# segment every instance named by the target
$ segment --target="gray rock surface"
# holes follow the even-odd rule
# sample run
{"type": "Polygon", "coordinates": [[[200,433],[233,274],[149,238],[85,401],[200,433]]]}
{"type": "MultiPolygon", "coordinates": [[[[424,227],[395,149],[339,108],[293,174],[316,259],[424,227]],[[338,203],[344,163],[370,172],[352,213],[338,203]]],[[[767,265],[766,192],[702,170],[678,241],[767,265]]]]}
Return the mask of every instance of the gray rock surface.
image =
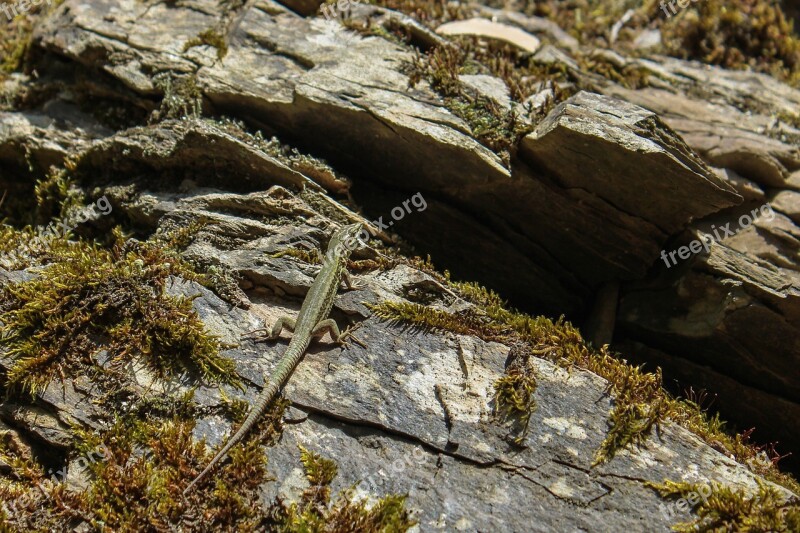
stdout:
{"type": "MultiPolygon", "coordinates": [[[[720,409],[744,429],[758,424],[766,440],[779,437],[785,451],[800,450],[799,416],[800,238],[800,131],[795,120],[800,92],[765,75],[730,71],[659,56],[636,58],[600,52],[610,63],[648,71],[650,82],[636,90],[582,69],[584,57],[567,35],[540,19],[473,6],[474,12],[523,29],[546,41],[533,58],[568,71],[597,92],[581,91],[553,108],[520,143],[509,164],[474,138],[470,124],[452,112],[426,81],[410,88],[407,68],[415,54],[408,45],[347,30],[337,21],[308,16],[317,5],[256,0],[223,15],[215,2],[144,3],[127,0],[67,0],[35,32],[32,47],[46,65],[56,63],[96,75],[93,96],[116,96],[150,117],[130,128],[112,129],[79,110],[65,93],[32,110],[0,112],[0,185],[16,193],[68,158],[80,185],[108,195],[115,207],[111,222],[128,224],[143,236],[201,219],[207,223],[184,257],[234,273],[240,283],[232,302],[196,284],[172,283],[173,294],[199,295],[193,305],[209,329],[234,346],[226,351],[246,383],[245,391],[226,390],[226,395],[252,401],[287,344],[244,341],[241,335],[297,311],[316,268],[279,251],[322,249],[332,224],[364,219],[355,206],[388,220],[392,209],[417,192],[425,196],[426,210],[410,214],[380,235],[387,242],[394,230],[457,277],[479,280],[529,310],[584,320],[599,289],[612,282],[621,285],[614,343],[638,362],[658,363],[680,380],[719,392],[720,409]],[[668,269],[660,256],[757,209],[768,201],[775,212],[668,269]],[[195,112],[163,118],[164,75],[192,81],[195,112]],[[354,184],[278,155],[261,134],[277,136],[326,161],[354,184]],[[185,44],[209,28],[222,28],[228,50],[185,44]],[[246,122],[210,119],[213,113],[246,122]]],[[[667,424],[642,447],[622,451],[608,464],[592,467],[593,454],[605,437],[614,400],[599,376],[535,359],[539,384],[525,449],[514,446],[493,418],[492,384],[503,373],[510,347],[462,335],[413,331],[376,320],[364,304],[405,299],[422,290],[435,308],[458,312],[465,304],[428,274],[402,263],[356,276],[360,288],[338,295],[333,316],[341,323],[363,321],[359,334],[368,347],[315,344],[284,391],[293,404],[283,439],[269,450],[269,469],[275,480],[261,486],[265,506],[279,495],[293,502],[305,487],[298,460],[298,444],[336,460],[340,472],[334,491],[370,479],[368,494],[406,493],[423,530],[505,531],[666,530],[682,517],[663,512],[665,503],[643,483],[663,480],[716,481],[753,490],[758,477],[682,428],[667,424]]],[[[32,403],[0,403],[0,418],[25,438],[59,452],[69,447],[71,423],[98,430],[102,425],[85,375],[54,384],[32,403]]],[[[426,50],[447,41],[407,16],[372,6],[356,6],[352,19],[409,31],[412,43],[426,50]]],[[[161,383],[135,364],[129,371],[133,391],[140,396],[178,394],[190,385],[182,382],[161,383]]],[[[194,435],[216,445],[229,434],[231,421],[212,413],[199,419],[194,435]]],[[[463,76],[467,86],[507,104],[506,82],[482,74],[463,76]]],[[[194,400],[208,409],[222,404],[219,388],[199,387],[194,400]]],[[[0,272],[4,284],[23,275],[0,272]]],[[[374,251],[357,258],[376,260],[374,251]]]]}

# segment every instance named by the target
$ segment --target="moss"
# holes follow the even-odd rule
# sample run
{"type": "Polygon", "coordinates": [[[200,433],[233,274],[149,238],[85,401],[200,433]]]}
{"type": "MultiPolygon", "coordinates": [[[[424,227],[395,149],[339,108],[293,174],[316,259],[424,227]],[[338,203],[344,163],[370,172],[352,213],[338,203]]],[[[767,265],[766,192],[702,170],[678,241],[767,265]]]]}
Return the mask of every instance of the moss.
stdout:
{"type": "MultiPolygon", "coordinates": [[[[546,359],[562,367],[576,366],[590,371],[608,380],[608,391],[614,395],[614,404],[609,417],[609,430],[594,459],[594,465],[610,460],[620,449],[642,444],[659,424],[668,419],[690,430],[711,446],[745,464],[755,473],[800,495],[800,484],[791,476],[781,472],[773,461],[757,459],[763,456],[763,449],[748,442],[748,434],[728,435],[720,418],[709,418],[696,403],[672,397],[662,388],[661,372],[647,373],[610,354],[606,347],[595,349],[588,346],[576,328],[562,319],[554,321],[544,317],[532,317],[506,309],[498,295],[473,283],[453,283],[446,274],[436,274],[437,279],[448,284],[477,307],[454,314],[422,305],[406,302],[382,302],[370,307],[377,317],[410,325],[425,330],[445,330],[461,334],[474,335],[485,340],[501,342],[513,346],[523,343],[533,356],[546,359]]],[[[509,391],[509,385],[520,386],[522,391],[530,390],[535,385],[503,375],[494,390],[509,391]]],[[[513,403],[524,409],[526,396],[520,394],[520,402],[513,403]]]]}
{"type": "Polygon", "coordinates": [[[435,27],[442,23],[454,20],[460,20],[469,17],[470,10],[464,4],[453,2],[448,2],[440,0],[374,0],[369,3],[407,14],[419,22],[431,28],[435,27]]]}
{"type": "Polygon", "coordinates": [[[359,20],[348,18],[341,19],[342,26],[364,37],[379,37],[396,44],[403,46],[410,44],[411,38],[403,28],[397,28],[393,27],[389,24],[385,25],[369,20],[359,20]]]}
{"type": "Polygon", "coordinates": [[[513,420],[516,426],[515,431],[517,435],[514,440],[518,444],[522,444],[527,434],[531,415],[536,406],[534,395],[537,385],[536,375],[531,352],[527,345],[517,345],[512,348],[510,356],[512,361],[507,367],[503,376],[496,380],[493,386],[494,392],[495,412],[499,417],[501,421],[513,420]]]}
{"type": "Polygon", "coordinates": [[[609,46],[612,26],[631,8],[633,15],[621,30],[614,45],[635,54],[635,49],[630,46],[633,37],[645,29],[661,29],[663,52],[676,57],[693,59],[734,69],[748,67],[760,72],[765,72],[795,84],[800,83],[800,39],[791,21],[784,13],[780,3],[773,0],[705,0],[691,4],[668,17],[664,12],[659,0],[610,2],[606,0],[576,0],[572,2],[561,2],[557,0],[546,0],[529,4],[527,12],[552,19],[585,44],[609,46]]]}
{"type": "Polygon", "coordinates": [[[70,212],[85,205],[85,195],[76,187],[74,182],[70,177],[68,171],[53,171],[37,183],[34,190],[37,206],[36,223],[44,224],[54,219],[62,219],[67,217],[70,212]]]}
{"type": "Polygon", "coordinates": [[[507,46],[501,49],[506,52],[499,59],[494,53],[477,48],[476,40],[462,39],[463,46],[444,46],[436,47],[426,54],[417,53],[414,62],[407,68],[411,88],[424,79],[428,80],[434,89],[442,95],[448,109],[467,123],[473,136],[484,145],[499,155],[508,167],[519,140],[533,129],[532,125],[520,119],[514,110],[505,110],[489,99],[466,90],[458,77],[463,74],[486,72],[502,78],[512,91],[512,96],[519,100],[528,96],[530,87],[523,88],[518,76],[510,75],[516,72],[512,49],[507,46]]]}
{"type": "MultiPolygon", "coordinates": [[[[83,522],[92,530],[133,531],[168,530],[256,530],[261,524],[269,523],[269,517],[261,508],[258,487],[268,480],[263,444],[274,445],[282,430],[282,414],[288,402],[278,401],[245,441],[231,450],[230,460],[215,473],[214,482],[203,485],[186,499],[181,493],[186,480],[195,476],[212,457],[204,442],[195,442],[192,437],[194,412],[183,412],[162,420],[154,410],[134,409],[131,414],[120,417],[105,431],[74,430],[75,444],[70,455],[75,459],[85,458],[88,481],[87,489],[79,492],[47,479],[41,466],[0,442],[0,458],[11,466],[12,474],[7,477],[0,476],[0,499],[6,503],[8,524],[22,531],[70,531],[83,522]]],[[[188,394],[174,399],[175,405],[185,405],[190,399],[188,394]]]]}
{"type": "Polygon", "coordinates": [[[295,147],[282,142],[276,136],[266,140],[261,131],[250,132],[243,122],[227,118],[221,118],[214,124],[239,140],[263,152],[305,175],[329,191],[335,194],[346,194],[351,185],[350,179],[337,171],[323,159],[315,157],[301,151],[295,147]]]}
{"type": "MultiPolygon", "coordinates": [[[[579,54],[575,57],[577,62],[584,70],[598,74],[609,80],[629,89],[640,89],[649,86],[649,79],[652,72],[648,69],[634,64],[626,65],[619,65],[607,58],[601,55],[587,56],[579,54]]],[[[582,87],[587,89],[591,89],[591,87],[584,83],[582,87]]]]}
{"type": "Polygon", "coordinates": [[[405,508],[405,496],[397,495],[387,495],[369,507],[366,500],[355,500],[354,489],[343,491],[334,503],[330,502],[330,485],[336,476],[337,468],[334,462],[301,447],[301,459],[310,487],[305,490],[299,503],[295,503],[287,508],[278,502],[272,511],[278,518],[279,530],[287,532],[319,532],[342,533],[354,531],[366,533],[389,533],[406,531],[416,525],[405,508]]]}
{"type": "Polygon", "coordinates": [[[752,494],[714,482],[708,485],[665,480],[663,484],[647,484],[664,498],[671,500],[687,499],[691,510],[699,517],[693,521],[674,525],[671,529],[681,532],[759,532],[763,531],[780,532],[791,532],[800,531],[800,501],[796,498],[787,498],[785,494],[764,482],[758,481],[758,489],[752,494]]]}
{"type": "Polygon", "coordinates": [[[272,255],[273,258],[290,257],[297,259],[305,263],[310,264],[317,265],[321,264],[321,259],[318,250],[315,249],[310,251],[301,249],[291,248],[287,248],[272,255]]]}
{"type": "Polygon", "coordinates": [[[196,118],[202,115],[202,92],[197,83],[196,75],[176,76],[172,73],[165,73],[154,78],[155,86],[163,92],[163,97],[160,108],[151,118],[151,123],[163,120],[184,118],[189,117],[196,118]]]}
{"type": "Polygon", "coordinates": [[[222,60],[227,54],[228,50],[228,46],[223,35],[216,29],[210,28],[199,33],[196,37],[191,39],[184,44],[183,53],[194,47],[206,45],[211,46],[217,49],[217,59],[222,60]]]}
{"type": "Polygon", "coordinates": [[[192,308],[191,299],[166,295],[165,287],[171,276],[200,279],[175,253],[150,243],[125,243],[118,232],[111,250],[85,242],[69,242],[62,238],[52,241],[44,253],[43,266],[31,280],[5,287],[1,295],[0,336],[12,363],[6,380],[9,387],[35,394],[43,389],[55,378],[77,370],[100,371],[94,355],[104,348],[114,364],[141,357],[149,369],[161,378],[182,374],[225,383],[238,383],[233,363],[219,354],[221,346],[217,338],[206,332],[202,322],[192,308]]]}
{"type": "MultiPolygon", "coordinates": [[[[32,6],[29,11],[17,14],[11,21],[7,20],[6,14],[0,11],[1,22],[0,27],[0,51],[3,59],[0,63],[0,80],[7,73],[19,70],[29,47],[31,35],[33,31],[34,23],[42,11],[41,6],[32,6]]],[[[9,9],[9,13],[14,14],[13,10],[18,4],[9,0],[0,0],[9,9]]]]}
{"type": "MultiPolygon", "coordinates": [[[[615,380],[609,382],[608,391],[614,394],[614,408],[610,415],[610,428],[606,437],[597,451],[595,456],[594,465],[610,460],[617,451],[633,445],[642,445],[651,433],[652,429],[665,419],[668,413],[667,396],[663,391],[660,369],[655,374],[643,373],[640,368],[628,366],[626,367],[616,367],[614,372],[615,380]]],[[[614,368],[614,364],[607,367],[614,368]]]]}
{"type": "Polygon", "coordinates": [[[309,482],[313,485],[326,486],[330,485],[336,476],[338,471],[336,464],[332,461],[324,458],[314,452],[310,452],[301,446],[300,448],[301,454],[301,462],[304,466],[304,470],[309,482]]]}
{"type": "Polygon", "coordinates": [[[729,68],[749,67],[762,72],[767,72],[795,83],[800,82],[800,38],[795,31],[792,23],[784,14],[779,3],[769,0],[706,0],[694,4],[664,22],[662,29],[665,48],[670,55],[699,60],[729,68]]]}
{"type": "Polygon", "coordinates": [[[250,409],[250,405],[247,401],[229,397],[222,388],[220,391],[222,413],[229,418],[239,423],[244,421],[250,409]]]}
{"type": "Polygon", "coordinates": [[[55,0],[28,5],[29,9],[23,12],[19,9],[19,2],[11,0],[0,0],[0,2],[7,5],[8,13],[12,15],[13,19],[9,21],[5,12],[0,11],[0,63],[0,80],[4,79],[8,73],[22,70],[30,47],[30,42],[34,28],[38,21],[52,13],[64,0],[55,0]]]}

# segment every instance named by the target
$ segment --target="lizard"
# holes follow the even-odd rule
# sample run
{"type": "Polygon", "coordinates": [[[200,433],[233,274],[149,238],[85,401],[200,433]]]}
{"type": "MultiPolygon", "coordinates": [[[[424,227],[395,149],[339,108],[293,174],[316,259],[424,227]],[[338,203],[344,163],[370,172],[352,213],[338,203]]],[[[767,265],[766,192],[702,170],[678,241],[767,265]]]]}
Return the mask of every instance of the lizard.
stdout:
{"type": "Polygon", "coordinates": [[[358,223],[341,227],[331,238],[321,268],[303,302],[296,321],[286,317],[278,318],[267,339],[277,339],[284,328],[293,332],[293,336],[282,357],[251,408],[246,419],[215,456],[208,465],[184,490],[184,495],[188,494],[209,472],[226,457],[231,448],[243,439],[256,424],[280,390],[285,384],[302,358],[312,339],[330,333],[335,342],[342,343],[350,334],[350,328],[341,333],[334,319],[328,318],[341,281],[352,288],[346,266],[348,258],[358,242],[357,237],[362,229],[362,225],[358,223]]]}

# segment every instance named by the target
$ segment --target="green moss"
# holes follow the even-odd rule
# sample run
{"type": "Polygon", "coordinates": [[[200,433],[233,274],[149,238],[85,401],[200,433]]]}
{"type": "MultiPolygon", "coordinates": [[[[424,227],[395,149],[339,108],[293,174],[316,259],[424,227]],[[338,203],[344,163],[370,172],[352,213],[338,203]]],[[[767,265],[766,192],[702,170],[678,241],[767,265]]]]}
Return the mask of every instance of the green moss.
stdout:
{"type": "Polygon", "coordinates": [[[749,67],[762,72],[766,72],[795,83],[800,82],[800,38],[794,30],[792,22],[784,14],[779,3],[768,0],[705,0],[694,4],[665,21],[662,27],[662,34],[667,52],[678,57],[695,59],[729,68],[749,67]]]}
{"type": "Polygon", "coordinates": [[[515,424],[516,435],[515,439],[516,444],[522,444],[527,434],[531,415],[536,405],[534,395],[537,385],[535,370],[533,364],[532,353],[527,345],[518,345],[513,347],[510,356],[512,360],[501,377],[493,385],[494,390],[495,412],[499,417],[501,421],[513,420],[515,424]]]}
{"type": "MultiPolygon", "coordinates": [[[[420,329],[442,330],[476,336],[488,341],[502,342],[511,346],[522,344],[534,356],[546,359],[562,367],[576,366],[590,371],[608,380],[608,389],[614,397],[614,404],[609,417],[609,427],[606,437],[595,455],[594,465],[610,460],[620,449],[642,444],[659,424],[668,419],[690,430],[711,446],[745,464],[755,473],[800,495],[800,484],[792,477],[779,471],[773,461],[761,461],[762,449],[749,443],[747,435],[729,435],[718,418],[710,418],[693,402],[674,398],[663,389],[660,371],[653,374],[645,372],[610,354],[606,348],[596,349],[587,346],[579,331],[563,319],[554,321],[544,317],[533,317],[506,309],[502,300],[494,293],[476,284],[450,282],[448,275],[436,274],[437,278],[455,289],[477,308],[453,314],[422,305],[406,302],[382,302],[370,307],[378,318],[409,324],[420,329]]],[[[521,408],[512,412],[524,414],[528,391],[534,391],[535,382],[508,376],[508,372],[495,383],[495,390],[506,391],[511,404],[521,408]],[[517,390],[522,392],[515,398],[512,394],[517,390]]],[[[520,374],[511,364],[509,368],[520,374]]]]}
{"type": "Polygon", "coordinates": [[[502,53],[485,52],[475,44],[475,40],[464,39],[461,46],[444,46],[436,47],[426,54],[417,53],[414,62],[408,67],[409,83],[412,88],[423,79],[428,80],[434,89],[442,95],[449,110],[468,124],[474,137],[485,146],[498,154],[507,166],[520,139],[533,129],[532,125],[520,120],[516,112],[505,110],[489,99],[466,90],[458,77],[462,74],[481,72],[490,73],[503,79],[512,92],[512,96],[518,100],[527,97],[531,89],[527,84],[524,89],[516,69],[519,59],[516,52],[507,45],[501,49],[502,53]]]}
{"type": "Polygon", "coordinates": [[[86,200],[85,195],[76,187],[74,182],[70,177],[68,171],[53,171],[37,183],[34,190],[37,206],[36,223],[45,224],[54,219],[65,219],[73,210],[84,207],[86,200]]]}
{"type": "Polygon", "coordinates": [[[405,496],[397,495],[387,495],[369,507],[366,500],[354,500],[354,490],[350,489],[341,493],[332,505],[330,501],[330,483],[334,480],[337,470],[335,463],[301,447],[301,458],[310,487],[304,491],[301,501],[286,508],[280,502],[273,507],[273,514],[278,517],[279,531],[298,533],[320,532],[343,533],[355,531],[366,533],[385,533],[404,532],[416,525],[405,508],[405,496]]]}
{"type": "Polygon", "coordinates": [[[760,532],[764,531],[779,532],[793,532],[800,531],[800,501],[796,498],[788,498],[779,490],[758,480],[758,489],[752,494],[716,482],[705,485],[665,480],[663,484],[647,484],[664,498],[670,500],[689,499],[689,505],[698,518],[693,521],[674,525],[672,529],[679,532],[760,532]]]}
{"type": "Polygon", "coordinates": [[[115,363],[141,357],[149,369],[162,378],[185,374],[211,381],[238,383],[233,363],[219,354],[221,346],[217,338],[207,333],[189,299],[167,295],[164,288],[172,275],[194,280],[199,278],[175,253],[151,243],[126,244],[119,233],[111,250],[94,244],[56,239],[46,248],[44,264],[34,279],[5,287],[1,295],[0,338],[13,362],[7,376],[7,386],[35,394],[43,389],[56,377],[82,370],[96,372],[99,368],[93,356],[103,348],[115,363]]]}
{"type": "MultiPolygon", "coordinates": [[[[649,79],[652,72],[648,69],[634,64],[622,66],[611,60],[601,55],[588,56],[580,54],[576,55],[577,62],[583,70],[598,74],[611,81],[630,89],[640,89],[649,86],[649,79]]],[[[580,85],[586,89],[592,89],[592,87],[584,83],[580,85]]]]}
{"type": "Polygon", "coordinates": [[[223,35],[218,30],[213,28],[210,28],[199,33],[196,37],[191,39],[184,44],[183,53],[194,47],[206,45],[211,46],[217,49],[217,59],[222,60],[227,54],[228,50],[228,46],[223,35]]]}
{"type": "Polygon", "coordinates": [[[297,259],[305,263],[317,265],[321,264],[319,253],[316,249],[310,251],[308,250],[292,248],[288,248],[272,255],[273,258],[290,257],[297,259]]]}
{"type": "Polygon", "coordinates": [[[313,485],[326,486],[330,485],[338,473],[338,469],[336,465],[333,461],[324,458],[315,452],[311,452],[301,446],[300,448],[301,454],[301,462],[309,482],[313,485]]]}
{"type": "Polygon", "coordinates": [[[196,75],[176,76],[170,72],[154,78],[155,84],[163,93],[163,97],[160,108],[156,114],[152,117],[151,122],[169,119],[177,119],[189,117],[196,118],[202,115],[202,92],[197,83],[196,75]]]}
{"type": "Polygon", "coordinates": [[[651,433],[652,429],[665,419],[668,413],[668,407],[665,402],[668,396],[663,392],[660,368],[656,374],[643,373],[640,368],[628,366],[626,368],[618,367],[614,371],[615,380],[609,382],[608,391],[614,394],[614,407],[610,415],[610,428],[606,437],[596,453],[594,465],[610,460],[617,451],[633,445],[642,445],[651,433]]]}
{"type": "MultiPolygon", "coordinates": [[[[154,413],[135,410],[135,414],[120,417],[105,431],[74,430],[76,441],[71,453],[72,459],[91,458],[86,465],[89,486],[82,492],[70,490],[62,483],[53,483],[47,479],[41,466],[0,443],[0,458],[12,467],[12,476],[0,478],[0,499],[6,503],[10,511],[7,521],[19,530],[44,532],[70,530],[82,523],[89,525],[92,530],[133,531],[167,530],[252,531],[271,521],[260,505],[259,486],[268,480],[263,444],[274,445],[282,430],[282,414],[288,402],[278,401],[245,441],[232,449],[229,461],[217,470],[212,483],[205,484],[187,498],[181,494],[187,480],[193,477],[209,462],[211,453],[202,442],[195,442],[192,437],[194,422],[189,413],[159,420],[154,413]]],[[[186,397],[175,399],[180,404],[186,397]]]]}
{"type": "Polygon", "coordinates": [[[27,12],[19,9],[19,2],[10,0],[0,0],[3,4],[7,4],[9,11],[13,16],[15,7],[17,13],[11,21],[7,21],[6,14],[2,13],[2,24],[0,24],[0,71],[0,81],[9,73],[21,70],[30,46],[31,37],[35,26],[38,21],[49,14],[61,4],[64,0],[54,0],[50,3],[29,4],[27,12]]]}
{"type": "MultiPolygon", "coordinates": [[[[335,194],[346,194],[351,185],[351,181],[344,175],[338,172],[324,160],[303,152],[288,144],[281,142],[277,137],[265,138],[261,131],[250,132],[243,122],[227,118],[221,118],[214,124],[239,140],[263,152],[305,175],[329,191],[335,194]]],[[[315,208],[324,209],[325,205],[321,204],[315,208]]],[[[307,201],[308,197],[301,193],[302,198],[307,201]]],[[[330,217],[328,212],[322,212],[330,217]]]]}
{"type": "Polygon", "coordinates": [[[369,3],[407,14],[416,20],[425,25],[432,28],[437,26],[442,23],[454,20],[461,20],[470,16],[470,11],[467,6],[457,2],[446,2],[439,0],[373,0],[367,3],[369,3]]]}
{"type": "Polygon", "coordinates": [[[250,405],[247,401],[233,398],[231,398],[221,389],[220,391],[222,411],[227,417],[239,423],[244,421],[250,409],[250,405]]]}

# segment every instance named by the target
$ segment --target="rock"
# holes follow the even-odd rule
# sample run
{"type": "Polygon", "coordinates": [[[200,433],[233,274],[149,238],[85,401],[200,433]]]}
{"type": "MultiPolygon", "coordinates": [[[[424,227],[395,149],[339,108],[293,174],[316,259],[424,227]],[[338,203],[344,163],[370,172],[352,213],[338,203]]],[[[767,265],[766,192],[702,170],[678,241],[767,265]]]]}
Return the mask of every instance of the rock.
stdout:
{"type": "Polygon", "coordinates": [[[460,75],[459,79],[466,87],[468,91],[471,91],[477,95],[484,97],[494,102],[502,108],[507,109],[511,109],[511,100],[509,90],[503,81],[496,77],[484,75],[460,75]]]}
{"type": "Polygon", "coordinates": [[[717,175],[731,185],[742,198],[744,202],[761,201],[765,200],[765,194],[762,188],[755,183],[742,177],[734,171],[726,168],[712,169],[717,175]]]}
{"type": "Polygon", "coordinates": [[[774,209],[786,215],[796,223],[800,223],[800,193],[788,190],[782,190],[771,195],[769,202],[774,209]]]}
{"type": "MultiPolygon", "coordinates": [[[[495,384],[505,371],[515,347],[453,332],[421,331],[378,320],[369,309],[378,302],[399,301],[457,314],[474,309],[444,278],[383,248],[399,242],[450,270],[454,279],[477,279],[528,310],[583,321],[594,341],[629,351],[634,361],[661,364],[670,379],[719,390],[720,406],[742,429],[757,424],[761,441],[779,438],[788,451],[800,449],[796,424],[800,387],[796,370],[800,321],[800,231],[796,206],[800,182],[800,131],[795,120],[800,92],[766,75],[734,71],[648,54],[653,32],[639,34],[640,58],[593,46],[583,49],[552,21],[477,5],[445,5],[447,23],[364,4],[351,5],[349,23],[312,17],[319,3],[256,0],[222,10],[213,2],[144,3],[125,0],[66,0],[32,35],[30,59],[38,75],[5,79],[2,92],[41,89],[38,76],[72,69],[80,74],[27,108],[0,113],[0,157],[13,201],[45,173],[43,166],[69,167],[77,189],[106,194],[114,206],[114,220],[93,229],[99,243],[115,223],[141,238],[202,222],[183,252],[184,259],[230,281],[213,288],[171,277],[168,294],[188,298],[208,330],[221,339],[243,382],[242,389],[198,385],[193,398],[194,437],[215,446],[229,435],[233,420],[225,411],[230,398],[253,402],[284,351],[288,337],[266,344],[245,334],[297,313],[318,269],[313,259],[337,224],[373,220],[374,246],[352,258],[356,289],[337,294],[332,315],[341,325],[358,322],[366,347],[315,342],[283,391],[294,406],[286,414],[283,438],[267,449],[270,480],[261,485],[264,509],[277,497],[296,502],[307,487],[299,461],[298,444],[335,460],[340,471],[332,490],[352,487],[367,499],[406,492],[420,530],[597,530],[666,530],[691,514],[663,512],[665,503],[645,482],[711,480],[754,491],[764,469],[736,462],[678,425],[665,421],[640,447],[625,448],[606,464],[593,465],[593,456],[609,432],[609,413],[622,401],[603,378],[581,368],[564,369],[545,359],[532,358],[538,384],[525,447],[516,446],[495,416],[495,384]],[[500,137],[516,135],[481,115],[479,125],[423,80],[409,88],[409,67],[419,50],[454,46],[451,35],[475,35],[511,43],[543,73],[528,77],[524,99],[501,71],[454,69],[466,90],[517,113],[526,102],[538,111],[520,119],[533,129],[503,153],[474,133],[484,126],[500,137]],[[75,108],[71,94],[117,101],[150,115],[130,127],[103,126],[75,108]],[[725,226],[734,231],[668,269],[662,255],[725,226]],[[294,153],[267,139],[274,135],[299,149],[294,153]],[[564,100],[548,111],[548,98],[564,100]]],[[[72,466],[67,489],[80,492],[91,480],[71,450],[75,427],[103,433],[110,423],[89,376],[69,376],[48,386],[34,401],[17,398],[0,402],[0,415],[25,440],[43,448],[51,462],[72,466]]],[[[174,400],[190,390],[186,380],[161,380],[140,364],[125,368],[125,394],[115,407],[124,414],[135,401],[174,400]]],[[[31,270],[0,273],[3,287],[38,274],[31,270]]],[[[92,355],[104,370],[112,363],[102,351],[92,355]]]]}
{"type": "Polygon", "coordinates": [[[586,191],[627,213],[650,223],[669,234],[677,232],[685,223],[736,204],[742,201],[732,188],[716,177],[696,156],[686,149],[678,136],[665,127],[655,115],[641,108],[616,100],[582,92],[559,106],[522,141],[521,155],[541,168],[562,187],[586,191]],[[641,198],[641,190],[648,191],[648,199],[641,198]],[[634,189],[630,185],[632,180],[638,185],[634,189]],[[597,167],[602,160],[604,167],[597,167]]]}
{"type": "Polygon", "coordinates": [[[481,18],[473,18],[473,19],[444,23],[435,30],[442,35],[454,36],[459,35],[472,35],[489,38],[505,42],[517,47],[526,52],[533,53],[539,48],[540,42],[536,37],[518,28],[481,18]]]}
{"type": "Polygon", "coordinates": [[[568,33],[563,30],[554,22],[548,19],[534,16],[527,16],[517,11],[496,9],[480,4],[473,4],[473,7],[483,16],[490,19],[494,22],[516,26],[532,34],[543,34],[547,41],[554,41],[559,47],[571,50],[577,49],[579,45],[578,41],[568,33]]]}
{"type": "Polygon", "coordinates": [[[651,30],[645,30],[640,32],[633,41],[634,48],[641,50],[651,49],[660,46],[662,42],[660,30],[655,29],[651,30]]]}

